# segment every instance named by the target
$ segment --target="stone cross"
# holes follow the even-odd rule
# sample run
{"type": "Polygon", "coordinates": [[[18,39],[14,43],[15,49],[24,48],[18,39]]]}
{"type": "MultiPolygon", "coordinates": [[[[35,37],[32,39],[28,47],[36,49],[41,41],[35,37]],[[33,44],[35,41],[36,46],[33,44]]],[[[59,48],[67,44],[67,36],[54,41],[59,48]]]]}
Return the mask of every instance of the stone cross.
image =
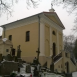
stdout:
{"type": "Polygon", "coordinates": [[[21,55],[20,44],[17,48],[17,58],[21,58],[21,55]]]}
{"type": "Polygon", "coordinates": [[[36,51],[37,55],[37,59],[39,63],[39,56],[40,52],[38,47],[38,51],[36,51]]]}
{"type": "Polygon", "coordinates": [[[51,9],[53,9],[53,4],[51,2],[51,9]]]}
{"type": "Polygon", "coordinates": [[[11,48],[10,54],[12,54],[13,45],[12,44],[10,48],[11,48]]]}

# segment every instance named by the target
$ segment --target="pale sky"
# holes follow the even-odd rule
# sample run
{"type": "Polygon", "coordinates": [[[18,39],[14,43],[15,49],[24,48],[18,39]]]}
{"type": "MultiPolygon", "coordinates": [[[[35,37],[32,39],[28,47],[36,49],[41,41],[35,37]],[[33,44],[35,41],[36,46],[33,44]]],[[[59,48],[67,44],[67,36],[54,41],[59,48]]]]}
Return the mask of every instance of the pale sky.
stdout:
{"type": "MultiPolygon", "coordinates": [[[[13,8],[13,12],[11,17],[8,17],[8,19],[7,19],[7,15],[2,15],[0,18],[0,25],[6,24],[20,19],[25,18],[30,16],[44,11],[48,12],[51,7],[51,0],[41,0],[37,8],[35,8],[35,9],[31,7],[32,8],[27,9],[25,0],[21,0],[16,4],[15,4],[13,8]]],[[[66,11],[66,9],[63,9],[62,6],[54,6],[52,7],[56,10],[55,11],[58,15],[60,19],[65,27],[66,29],[62,32],[66,35],[73,34],[73,32],[71,32],[71,30],[74,24],[73,21],[74,23],[74,15],[73,14],[69,15],[66,11]]],[[[0,29],[0,36],[2,33],[2,29],[0,29]]]]}

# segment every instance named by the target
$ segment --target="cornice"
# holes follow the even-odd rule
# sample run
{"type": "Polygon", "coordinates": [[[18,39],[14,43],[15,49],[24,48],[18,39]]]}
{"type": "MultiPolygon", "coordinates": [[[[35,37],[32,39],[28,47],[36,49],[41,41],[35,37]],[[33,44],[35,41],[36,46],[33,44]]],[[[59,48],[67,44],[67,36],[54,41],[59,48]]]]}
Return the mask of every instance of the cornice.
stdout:
{"type": "Polygon", "coordinates": [[[5,26],[6,30],[8,30],[16,28],[23,26],[25,26],[29,24],[31,24],[35,22],[38,22],[38,20],[37,16],[35,16],[30,18],[22,20],[21,20],[17,22],[15,22],[8,24],[5,26]]]}

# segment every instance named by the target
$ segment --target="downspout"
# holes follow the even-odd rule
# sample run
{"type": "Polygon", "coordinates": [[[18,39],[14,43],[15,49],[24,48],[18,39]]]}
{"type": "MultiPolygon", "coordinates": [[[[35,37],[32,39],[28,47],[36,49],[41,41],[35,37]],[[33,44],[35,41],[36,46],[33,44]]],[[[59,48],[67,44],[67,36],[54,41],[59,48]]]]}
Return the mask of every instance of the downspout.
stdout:
{"type": "Polygon", "coordinates": [[[38,40],[38,48],[40,51],[40,16],[38,14],[38,30],[39,28],[38,33],[38,37],[39,35],[38,40]]]}
{"type": "Polygon", "coordinates": [[[7,28],[3,27],[4,31],[4,39],[5,37],[5,29],[7,28]]]}
{"type": "Polygon", "coordinates": [[[3,29],[3,38],[5,38],[5,29],[7,29],[3,26],[1,26],[3,29]]]}
{"type": "Polygon", "coordinates": [[[40,49],[40,16],[38,14],[38,51],[36,51],[37,53],[37,59],[39,63],[39,59],[40,49]]]}

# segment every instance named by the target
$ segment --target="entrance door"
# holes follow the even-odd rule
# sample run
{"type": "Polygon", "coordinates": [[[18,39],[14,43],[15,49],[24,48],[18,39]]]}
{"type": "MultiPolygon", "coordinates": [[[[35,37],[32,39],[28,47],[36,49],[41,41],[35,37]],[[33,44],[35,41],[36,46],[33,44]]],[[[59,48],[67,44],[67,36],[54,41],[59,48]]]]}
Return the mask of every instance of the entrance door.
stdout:
{"type": "Polygon", "coordinates": [[[69,73],[69,61],[68,63],[67,61],[66,66],[67,73],[69,73]]]}
{"type": "Polygon", "coordinates": [[[57,44],[53,43],[53,57],[56,56],[56,45],[57,44]]]}

